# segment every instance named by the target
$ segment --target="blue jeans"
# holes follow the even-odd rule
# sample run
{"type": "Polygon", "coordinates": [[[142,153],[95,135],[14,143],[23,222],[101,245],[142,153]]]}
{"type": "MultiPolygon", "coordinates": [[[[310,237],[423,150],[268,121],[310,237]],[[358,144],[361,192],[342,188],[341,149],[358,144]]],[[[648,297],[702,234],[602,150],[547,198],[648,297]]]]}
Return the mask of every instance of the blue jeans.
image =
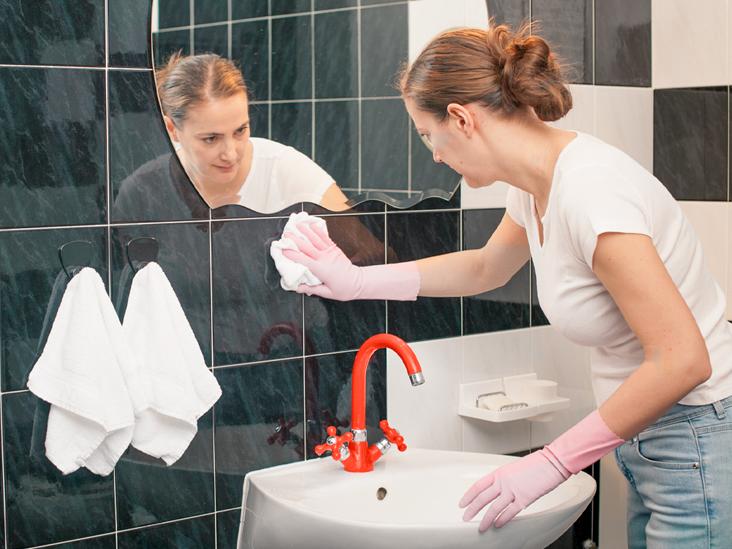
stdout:
{"type": "Polygon", "coordinates": [[[617,463],[630,484],[628,503],[628,549],[648,548],[655,549],[703,549],[732,547],[732,396],[712,404],[697,406],[676,405],[655,423],[615,450],[617,463]]]}

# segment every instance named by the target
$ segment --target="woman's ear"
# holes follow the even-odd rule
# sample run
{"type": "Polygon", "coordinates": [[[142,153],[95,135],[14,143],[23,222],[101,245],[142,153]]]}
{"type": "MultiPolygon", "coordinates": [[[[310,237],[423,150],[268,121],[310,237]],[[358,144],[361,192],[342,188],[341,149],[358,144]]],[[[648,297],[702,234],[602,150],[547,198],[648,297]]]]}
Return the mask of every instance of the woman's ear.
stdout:
{"type": "Polygon", "coordinates": [[[457,103],[450,103],[447,107],[447,113],[451,124],[454,124],[457,130],[463,133],[469,138],[475,130],[476,126],[476,121],[472,113],[464,106],[457,103]]]}
{"type": "Polygon", "coordinates": [[[163,116],[166,129],[172,141],[179,142],[178,134],[176,126],[172,119],[169,116],[165,115],[163,116]]]}

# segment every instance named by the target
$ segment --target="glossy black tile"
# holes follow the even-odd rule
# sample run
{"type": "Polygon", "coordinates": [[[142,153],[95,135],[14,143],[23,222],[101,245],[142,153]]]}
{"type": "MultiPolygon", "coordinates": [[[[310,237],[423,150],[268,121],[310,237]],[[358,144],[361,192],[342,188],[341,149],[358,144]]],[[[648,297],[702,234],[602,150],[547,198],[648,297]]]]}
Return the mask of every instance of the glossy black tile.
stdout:
{"type": "Polygon", "coordinates": [[[112,475],[101,477],[82,469],[66,476],[56,469],[45,456],[44,444],[45,434],[42,430],[34,430],[37,407],[44,404],[28,391],[3,396],[3,421],[6,504],[8,539],[8,546],[13,548],[33,546],[107,533],[114,530],[114,496],[112,475]]]}
{"type": "Polygon", "coordinates": [[[72,2],[62,2],[42,0],[29,5],[25,0],[0,0],[0,63],[15,64],[67,65],[78,66],[104,66],[105,62],[104,42],[105,38],[104,23],[105,13],[105,0],[79,0],[72,2]]]}
{"type": "Polygon", "coordinates": [[[118,463],[115,471],[118,529],[125,529],[214,512],[213,427],[213,415],[210,411],[198,420],[198,432],[181,458],[169,467],[161,460],[153,458],[131,447],[127,450],[118,463]]]}
{"type": "MultiPolygon", "coordinates": [[[[292,213],[296,213],[302,211],[302,203],[295,203],[278,212],[270,213],[261,213],[251,209],[238,205],[227,205],[211,210],[212,219],[237,219],[241,218],[274,217],[287,217],[292,213]]],[[[216,224],[213,228],[214,234],[223,227],[216,224]]]]}
{"type": "Polygon", "coordinates": [[[311,19],[307,16],[298,16],[272,19],[271,56],[271,100],[303,99],[312,97],[311,42],[311,19]]]}
{"type": "Polygon", "coordinates": [[[525,21],[530,17],[530,0],[486,0],[488,14],[489,18],[493,18],[496,24],[506,24],[510,25],[512,29],[516,29],[525,21]]]}
{"type": "Polygon", "coordinates": [[[185,55],[191,54],[191,33],[188,29],[180,30],[160,32],[155,33],[153,37],[154,49],[154,62],[156,67],[160,67],[164,65],[173,53],[180,52],[185,55]]]}
{"type": "Polygon", "coordinates": [[[3,128],[3,138],[0,142],[0,157],[5,159],[0,166],[0,227],[13,227],[100,223],[106,221],[105,176],[104,71],[86,69],[26,68],[0,68],[0,118],[3,128]]]}
{"type": "MultiPolygon", "coordinates": [[[[306,297],[304,301],[305,313],[305,354],[312,354],[351,350],[357,348],[371,335],[386,331],[386,310],[384,301],[360,300],[348,302],[342,302],[314,297],[306,297]]],[[[366,265],[383,264],[385,259],[384,230],[384,215],[335,216],[326,218],[329,235],[356,265],[362,266],[366,265]]]]}
{"type": "Polygon", "coordinates": [[[427,191],[436,189],[445,192],[452,193],[459,185],[461,176],[451,169],[447,164],[435,162],[432,153],[422,142],[414,126],[410,123],[411,133],[411,153],[410,157],[411,167],[411,189],[415,191],[427,191]]]}
{"type": "Polygon", "coordinates": [[[216,369],[215,374],[224,393],[215,407],[215,422],[217,509],[228,509],[241,505],[243,478],[249,471],[300,460],[304,458],[303,403],[303,370],[302,359],[216,369]]]}
{"type": "Polygon", "coordinates": [[[228,0],[195,0],[194,5],[194,24],[197,25],[226,21],[229,19],[228,10],[228,0]]]}
{"type": "Polygon", "coordinates": [[[265,103],[255,104],[250,103],[249,106],[250,126],[251,136],[256,137],[269,138],[269,105],[265,103]]]}
{"type": "Polygon", "coordinates": [[[246,0],[244,1],[236,1],[232,2],[232,19],[234,20],[258,17],[264,17],[268,15],[268,0],[246,0]]]}
{"type": "Polygon", "coordinates": [[[361,187],[376,190],[406,190],[408,186],[408,137],[409,127],[408,116],[401,99],[387,99],[383,100],[365,100],[361,102],[362,115],[361,146],[361,187]]]}
{"type": "Polygon", "coordinates": [[[195,54],[212,53],[218,54],[222,57],[228,57],[228,24],[215,25],[201,27],[195,26],[193,32],[193,48],[195,54]]]}
{"type": "Polygon", "coordinates": [[[314,10],[318,10],[337,9],[341,8],[354,7],[358,5],[358,0],[314,0],[314,10]]]}
{"type": "Polygon", "coordinates": [[[111,296],[121,319],[123,317],[128,295],[134,272],[131,268],[127,254],[127,245],[131,240],[142,237],[151,237],[157,240],[159,248],[157,263],[161,266],[178,298],[195,335],[207,364],[211,363],[209,276],[209,244],[208,223],[195,224],[149,225],[113,227],[111,232],[112,284],[111,296]]]}
{"type": "Polygon", "coordinates": [[[214,333],[214,364],[221,365],[298,356],[302,354],[302,335],[302,295],[284,290],[280,287],[279,275],[270,256],[270,242],[280,238],[287,219],[251,219],[242,221],[214,222],[213,245],[213,311],[214,333]]]}
{"type": "Polygon", "coordinates": [[[172,523],[119,533],[118,538],[118,549],[126,549],[174,548],[187,549],[210,548],[215,546],[215,521],[213,515],[174,522],[172,523]]]}
{"type": "Polygon", "coordinates": [[[106,262],[107,252],[106,232],[104,228],[81,228],[10,232],[0,233],[0,340],[0,362],[2,366],[2,391],[24,390],[28,375],[39,354],[52,321],[66,285],[66,279],[59,260],[58,249],[63,244],[76,240],[87,240],[93,244],[89,265],[98,271],[104,281],[107,276],[106,262]]]}
{"type": "Polygon", "coordinates": [[[158,8],[158,12],[159,28],[166,28],[187,26],[191,23],[190,19],[191,15],[190,10],[190,0],[158,0],[157,4],[158,8]]]}
{"type": "Polygon", "coordinates": [[[553,50],[567,66],[567,76],[571,82],[589,84],[593,83],[593,22],[592,17],[594,0],[531,0],[531,17],[536,24],[532,26],[532,31],[546,39],[553,50]]]}
{"type": "Polygon", "coordinates": [[[286,14],[311,11],[311,0],[271,0],[271,15],[282,15],[286,14]]]}
{"type": "Polygon", "coordinates": [[[293,147],[307,156],[311,156],[312,150],[312,103],[276,103],[271,105],[271,139],[293,147]]]}
{"type": "Polygon", "coordinates": [[[361,11],[361,70],[362,96],[366,97],[399,96],[395,83],[401,64],[407,60],[408,54],[408,28],[407,3],[399,5],[369,8],[361,11]]]}
{"type": "Polygon", "coordinates": [[[162,120],[155,94],[153,75],[151,71],[109,71],[109,101],[110,175],[112,196],[111,217],[113,221],[144,221],[208,219],[208,209],[185,174],[172,150],[172,146],[162,120]]]}
{"type": "MultiPolygon", "coordinates": [[[[473,296],[463,297],[463,334],[472,334],[528,327],[530,323],[530,276],[528,261],[505,286],[473,296]]],[[[498,226],[504,214],[504,209],[473,210],[463,210],[463,249],[478,249],[484,245],[498,226]]]]}
{"type": "Polygon", "coordinates": [[[315,98],[342,98],[358,96],[358,46],[357,39],[358,33],[357,10],[348,10],[314,15],[314,63],[315,98]]]}
{"type": "Polygon", "coordinates": [[[531,326],[540,326],[549,325],[550,323],[539,304],[535,270],[533,263],[530,260],[529,265],[531,276],[531,326]]]}
{"type": "Polygon", "coordinates": [[[655,174],[677,200],[696,200],[727,201],[728,89],[724,87],[714,88],[695,88],[654,90],[653,166],[655,174]]]}
{"type": "Polygon", "coordinates": [[[365,6],[372,5],[380,4],[395,3],[406,3],[405,0],[361,0],[361,5],[365,6]]]}
{"type": "Polygon", "coordinates": [[[147,0],[129,0],[125,2],[110,2],[108,6],[109,66],[116,67],[151,67],[150,44],[150,30],[151,2],[147,0]]]}
{"type": "MultiPolygon", "coordinates": [[[[459,231],[459,212],[401,213],[387,213],[387,243],[396,256],[388,262],[402,262],[460,250],[459,231]]],[[[414,302],[389,301],[387,311],[389,332],[394,334],[409,342],[455,336],[460,335],[460,298],[419,298],[414,302]]]]}
{"type": "Polygon", "coordinates": [[[116,549],[116,540],[114,535],[107,535],[98,537],[65,543],[57,544],[49,546],[49,549],[116,549]]]}
{"type": "Polygon", "coordinates": [[[358,188],[359,180],[358,176],[359,134],[358,101],[339,101],[337,102],[316,102],[315,107],[315,161],[331,175],[341,188],[358,188]]]}
{"type": "Polygon", "coordinates": [[[217,513],[217,549],[237,549],[238,534],[239,530],[241,514],[241,508],[235,509],[217,513]]]}
{"type": "Polygon", "coordinates": [[[595,30],[596,34],[595,55],[595,76],[596,84],[604,85],[651,86],[651,0],[604,0],[600,2],[595,2],[595,30]]]}
{"type": "Polygon", "coordinates": [[[268,24],[266,20],[253,21],[233,24],[232,31],[231,59],[237,62],[243,73],[249,90],[250,100],[264,101],[269,99],[269,35],[268,24]]]}
{"type": "MultiPolygon", "coordinates": [[[[323,443],[327,437],[326,430],[328,426],[335,426],[340,434],[348,430],[351,424],[351,393],[353,365],[356,353],[350,352],[309,358],[305,359],[305,391],[307,424],[308,426],[307,447],[308,458],[316,457],[313,446],[323,443]]],[[[366,417],[368,440],[371,445],[384,437],[378,425],[380,420],[387,419],[386,400],[386,352],[381,350],[373,354],[367,370],[366,393],[366,417]]]]}

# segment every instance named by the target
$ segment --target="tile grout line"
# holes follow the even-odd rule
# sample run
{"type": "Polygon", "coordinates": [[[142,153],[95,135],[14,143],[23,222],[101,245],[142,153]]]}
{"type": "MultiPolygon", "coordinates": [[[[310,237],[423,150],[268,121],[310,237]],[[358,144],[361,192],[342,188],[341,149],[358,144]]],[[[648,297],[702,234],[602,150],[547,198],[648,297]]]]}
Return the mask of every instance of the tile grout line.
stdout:
{"type": "Polygon", "coordinates": [[[4,452],[6,431],[4,424],[4,409],[5,395],[0,395],[0,462],[2,466],[2,488],[3,492],[2,496],[3,510],[3,526],[4,540],[3,545],[5,549],[8,549],[8,534],[7,511],[7,491],[5,479],[6,477],[6,469],[4,452]]]}
{"type": "Polygon", "coordinates": [[[356,66],[357,74],[357,104],[358,118],[357,122],[358,132],[358,144],[357,167],[358,172],[357,183],[358,193],[363,192],[362,187],[362,147],[363,143],[362,134],[363,130],[362,113],[363,104],[362,103],[362,79],[361,72],[362,58],[361,43],[362,37],[361,28],[362,24],[361,9],[361,0],[357,0],[356,17],[357,60],[356,66]]]}

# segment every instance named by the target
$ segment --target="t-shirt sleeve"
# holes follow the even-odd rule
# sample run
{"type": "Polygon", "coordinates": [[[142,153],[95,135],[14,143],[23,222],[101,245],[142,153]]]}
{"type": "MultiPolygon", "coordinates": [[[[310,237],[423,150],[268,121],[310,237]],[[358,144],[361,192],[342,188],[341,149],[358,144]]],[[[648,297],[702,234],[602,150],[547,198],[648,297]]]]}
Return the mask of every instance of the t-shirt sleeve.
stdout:
{"type": "Polygon", "coordinates": [[[334,183],[334,179],[322,168],[307,156],[292,147],[287,147],[279,159],[277,169],[284,195],[292,202],[310,202],[318,204],[329,187],[334,183]]]}
{"type": "Polygon", "coordinates": [[[653,238],[652,229],[651,210],[642,193],[642,189],[632,182],[610,174],[590,174],[585,177],[577,173],[572,182],[565,190],[569,234],[578,256],[591,268],[598,237],[602,234],[610,232],[640,234],[653,238]]]}
{"type": "Polygon", "coordinates": [[[525,228],[525,224],[522,213],[523,209],[521,202],[520,190],[517,188],[509,185],[506,197],[506,211],[511,219],[517,224],[525,228]]]}

